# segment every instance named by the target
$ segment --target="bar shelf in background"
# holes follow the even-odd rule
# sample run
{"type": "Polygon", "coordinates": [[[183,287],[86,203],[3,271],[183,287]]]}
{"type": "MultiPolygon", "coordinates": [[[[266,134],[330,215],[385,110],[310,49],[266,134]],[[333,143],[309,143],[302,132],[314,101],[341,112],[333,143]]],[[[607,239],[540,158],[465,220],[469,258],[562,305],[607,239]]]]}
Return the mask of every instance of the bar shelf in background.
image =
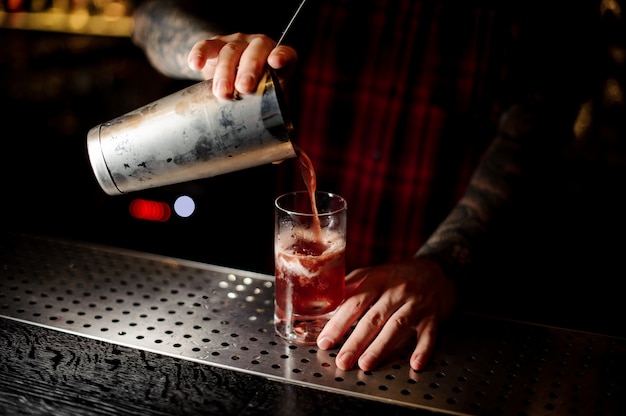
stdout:
{"type": "Polygon", "coordinates": [[[133,22],[132,17],[128,15],[116,16],[109,16],[100,14],[96,15],[90,15],[87,11],[81,12],[68,12],[51,10],[53,11],[35,12],[8,12],[0,11],[0,28],[9,29],[56,32],[81,35],[123,37],[128,37],[132,34],[133,22]]]}

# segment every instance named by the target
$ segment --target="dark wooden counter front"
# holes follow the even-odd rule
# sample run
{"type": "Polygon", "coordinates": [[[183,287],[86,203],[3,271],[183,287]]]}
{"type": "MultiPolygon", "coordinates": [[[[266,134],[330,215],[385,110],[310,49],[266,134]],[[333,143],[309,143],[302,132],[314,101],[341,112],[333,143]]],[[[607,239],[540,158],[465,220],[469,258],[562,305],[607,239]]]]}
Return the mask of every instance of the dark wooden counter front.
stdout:
{"type": "Polygon", "coordinates": [[[115,414],[150,415],[196,414],[243,415],[269,414],[276,415],[450,414],[461,415],[626,415],[626,339],[467,314],[454,316],[441,334],[438,348],[429,367],[420,373],[410,370],[405,353],[373,372],[338,370],[334,364],[334,352],[286,344],[272,332],[273,280],[268,276],[119,249],[17,234],[2,237],[0,247],[0,414],[109,415],[115,414]]]}
{"type": "Polygon", "coordinates": [[[268,379],[257,376],[104,342],[7,319],[0,319],[0,415],[107,415],[281,415],[285,416],[323,414],[361,415],[365,414],[406,415],[421,414],[415,410],[382,403],[374,402],[268,379]]]}

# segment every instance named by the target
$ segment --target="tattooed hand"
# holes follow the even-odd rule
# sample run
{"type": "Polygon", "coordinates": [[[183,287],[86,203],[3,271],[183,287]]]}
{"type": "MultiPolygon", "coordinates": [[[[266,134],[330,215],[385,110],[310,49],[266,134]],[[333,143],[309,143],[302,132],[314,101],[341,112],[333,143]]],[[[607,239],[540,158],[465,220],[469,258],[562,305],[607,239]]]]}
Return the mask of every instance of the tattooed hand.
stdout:
{"type": "Polygon", "coordinates": [[[134,27],[132,39],[135,44],[144,50],[152,65],[163,74],[173,78],[198,80],[213,79],[213,93],[217,96],[225,98],[232,96],[235,88],[241,93],[249,93],[255,90],[263,72],[268,66],[274,69],[281,86],[285,89],[287,81],[292,75],[297,59],[297,53],[293,48],[285,45],[276,46],[276,41],[266,35],[236,33],[226,35],[212,23],[189,12],[177,2],[169,1],[151,1],[142,3],[134,12],[134,27]]]}

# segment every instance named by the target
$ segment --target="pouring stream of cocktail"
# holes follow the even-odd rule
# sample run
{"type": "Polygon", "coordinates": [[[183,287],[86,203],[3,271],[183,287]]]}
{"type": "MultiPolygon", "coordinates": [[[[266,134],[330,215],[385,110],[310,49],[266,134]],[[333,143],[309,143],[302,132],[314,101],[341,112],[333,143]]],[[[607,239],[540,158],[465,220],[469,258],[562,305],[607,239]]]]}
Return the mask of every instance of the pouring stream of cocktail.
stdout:
{"type": "Polygon", "coordinates": [[[316,201],[315,195],[317,184],[315,171],[312,162],[306,153],[298,146],[294,146],[296,151],[298,161],[303,179],[306,185],[311,203],[311,207],[313,216],[313,231],[317,241],[322,242],[322,233],[316,201]]]}
{"type": "MultiPolygon", "coordinates": [[[[311,206],[314,217],[313,225],[314,229],[313,231],[317,241],[321,241],[321,229],[318,212],[315,199],[316,185],[316,175],[311,160],[302,149],[295,145],[294,144],[299,164],[301,173],[309,194],[311,202],[311,206]]],[[[275,47],[281,45],[293,23],[306,2],[306,0],[302,0],[298,7],[295,11],[284,30],[275,47]]]]}

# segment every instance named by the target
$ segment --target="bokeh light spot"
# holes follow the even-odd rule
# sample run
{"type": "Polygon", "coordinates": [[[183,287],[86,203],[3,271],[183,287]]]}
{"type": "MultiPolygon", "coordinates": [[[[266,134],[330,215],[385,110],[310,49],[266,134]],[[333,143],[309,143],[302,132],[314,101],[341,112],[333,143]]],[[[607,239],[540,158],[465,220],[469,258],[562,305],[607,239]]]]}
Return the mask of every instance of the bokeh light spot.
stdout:
{"type": "Polygon", "coordinates": [[[171,210],[168,204],[162,202],[143,199],[134,199],[129,206],[129,211],[132,217],[143,220],[162,222],[168,221],[171,216],[171,210]]]}
{"type": "Polygon", "coordinates": [[[174,203],[174,212],[181,217],[185,218],[191,216],[195,210],[195,203],[193,199],[188,196],[184,195],[179,197],[178,197],[174,203]]]}

